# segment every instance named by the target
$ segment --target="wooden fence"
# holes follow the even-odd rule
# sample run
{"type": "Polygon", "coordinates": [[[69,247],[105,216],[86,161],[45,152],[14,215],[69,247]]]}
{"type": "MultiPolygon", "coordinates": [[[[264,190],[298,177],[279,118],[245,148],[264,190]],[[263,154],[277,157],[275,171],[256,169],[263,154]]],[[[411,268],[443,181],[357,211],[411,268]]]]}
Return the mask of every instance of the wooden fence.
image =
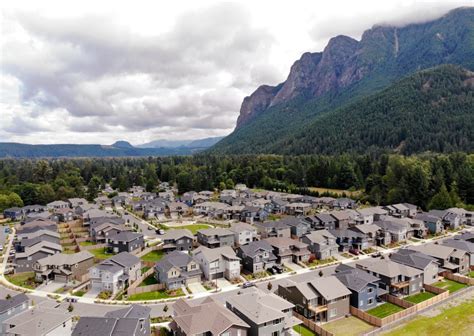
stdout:
{"type": "Polygon", "coordinates": [[[139,277],[131,284],[129,285],[128,290],[129,291],[134,289],[138,287],[146,278],[154,273],[154,269],[152,268],[151,268],[148,270],[139,277]]]}
{"type": "Polygon", "coordinates": [[[294,311],[293,310],[293,315],[297,318],[301,320],[306,327],[317,334],[321,336],[334,336],[334,334],[322,328],[322,326],[317,324],[317,323],[312,320],[306,318],[298,313],[294,311]]]}
{"type": "Polygon", "coordinates": [[[471,286],[474,285],[474,278],[470,278],[465,276],[455,274],[448,272],[444,271],[446,272],[442,272],[442,276],[447,279],[451,280],[471,286]]]}
{"type": "Polygon", "coordinates": [[[162,244],[158,244],[150,247],[145,248],[141,251],[137,253],[133,253],[139,258],[153,251],[162,250],[162,244]]]}
{"type": "MultiPolygon", "coordinates": [[[[97,249],[102,248],[109,246],[105,243],[101,244],[91,245],[85,246],[79,245],[81,251],[97,249]]],[[[112,257],[112,254],[111,255],[112,257]]]]}
{"type": "Polygon", "coordinates": [[[416,305],[416,304],[402,299],[389,294],[385,294],[380,297],[383,299],[383,300],[393,304],[397,305],[406,309],[416,305]]]}
{"type": "Polygon", "coordinates": [[[138,294],[146,292],[158,291],[163,289],[165,288],[164,284],[152,284],[154,285],[142,286],[143,287],[129,288],[127,290],[127,295],[131,295],[138,294]]]}

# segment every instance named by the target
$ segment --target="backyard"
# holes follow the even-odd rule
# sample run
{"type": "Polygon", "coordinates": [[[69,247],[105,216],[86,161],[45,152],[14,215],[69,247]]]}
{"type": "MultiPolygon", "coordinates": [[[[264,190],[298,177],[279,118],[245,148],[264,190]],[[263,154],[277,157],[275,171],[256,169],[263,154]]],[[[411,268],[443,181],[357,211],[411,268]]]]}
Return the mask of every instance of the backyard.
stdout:
{"type": "Polygon", "coordinates": [[[91,246],[98,245],[94,242],[88,241],[83,241],[85,242],[80,242],[79,245],[84,246],[91,246]]]}
{"type": "Polygon", "coordinates": [[[323,325],[324,329],[334,334],[334,335],[355,336],[363,335],[368,332],[369,332],[375,328],[373,326],[355,317],[351,316],[352,317],[343,318],[336,321],[330,322],[323,325]]]}
{"type": "Polygon", "coordinates": [[[170,298],[175,297],[184,296],[184,292],[180,289],[179,289],[172,291],[172,292],[164,290],[149,292],[140,293],[138,294],[130,295],[127,300],[130,301],[154,300],[157,300],[170,298]]]}
{"type": "Polygon", "coordinates": [[[444,280],[438,282],[434,284],[433,285],[439,288],[445,289],[449,290],[450,293],[452,293],[464,288],[468,286],[467,285],[454,281],[448,279],[444,279],[444,280]]]}
{"type": "Polygon", "coordinates": [[[156,250],[148,253],[141,257],[142,262],[143,261],[156,262],[160,260],[163,257],[164,253],[164,252],[160,250],[156,250]]]}
{"type": "Polygon", "coordinates": [[[153,274],[149,276],[142,281],[139,286],[140,287],[151,285],[157,284],[158,282],[155,278],[153,274]]]}
{"type": "Polygon", "coordinates": [[[442,312],[433,317],[419,316],[410,322],[392,331],[385,334],[387,336],[402,336],[435,335],[452,335],[463,336],[472,335],[472,330],[474,330],[474,299],[454,307],[443,310],[442,312]]]}
{"type": "Polygon", "coordinates": [[[299,325],[293,326],[293,330],[298,334],[302,335],[303,336],[313,336],[318,335],[312,331],[302,324],[299,325]]]}
{"type": "Polygon", "coordinates": [[[11,275],[7,275],[6,278],[11,283],[20,287],[29,288],[27,289],[32,289],[36,288],[37,284],[34,280],[35,280],[35,273],[33,272],[26,272],[22,273],[19,273],[11,275]]]}
{"type": "Polygon", "coordinates": [[[367,313],[371,315],[376,317],[383,318],[403,310],[404,308],[401,307],[388,302],[385,302],[385,303],[367,311],[367,313]]]}
{"type": "Polygon", "coordinates": [[[409,296],[404,298],[405,301],[411,302],[416,304],[427,300],[432,298],[432,297],[436,296],[436,294],[429,292],[425,291],[425,292],[420,293],[409,296]]]}
{"type": "Polygon", "coordinates": [[[96,249],[92,249],[88,251],[94,255],[94,257],[95,257],[99,259],[107,259],[113,256],[115,254],[109,253],[108,253],[106,248],[100,248],[96,249]]]}

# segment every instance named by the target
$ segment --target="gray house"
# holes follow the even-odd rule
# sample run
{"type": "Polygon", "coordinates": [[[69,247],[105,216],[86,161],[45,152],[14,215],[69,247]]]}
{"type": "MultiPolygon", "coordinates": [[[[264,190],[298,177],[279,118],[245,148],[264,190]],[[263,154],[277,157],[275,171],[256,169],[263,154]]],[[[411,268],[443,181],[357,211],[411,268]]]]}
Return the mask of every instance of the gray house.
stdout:
{"type": "Polygon", "coordinates": [[[141,251],[144,247],[144,238],[143,234],[127,231],[121,231],[115,235],[109,236],[107,240],[110,247],[114,253],[124,252],[128,252],[141,251]]]}
{"type": "Polygon", "coordinates": [[[210,248],[214,248],[226,246],[234,246],[235,242],[235,237],[233,232],[229,230],[220,228],[211,228],[209,229],[205,229],[197,231],[197,240],[201,245],[206,246],[210,248]]]}
{"type": "Polygon", "coordinates": [[[175,230],[170,230],[164,235],[161,238],[163,242],[163,251],[167,253],[177,250],[180,251],[191,251],[193,246],[193,241],[194,237],[190,230],[184,229],[173,229],[175,230]]]}
{"type": "Polygon", "coordinates": [[[410,246],[408,249],[421,252],[436,259],[439,264],[440,269],[448,271],[454,273],[459,273],[464,274],[469,271],[469,256],[467,252],[462,250],[457,249],[446,245],[441,245],[437,243],[433,243],[416,246],[410,246]]]}
{"type": "Polygon", "coordinates": [[[338,254],[338,246],[336,242],[336,237],[326,230],[318,230],[310,233],[302,237],[301,242],[308,244],[308,249],[314,254],[316,258],[321,260],[330,258],[338,254]]]}
{"type": "Polygon", "coordinates": [[[177,289],[190,283],[199,282],[202,276],[202,272],[197,261],[192,257],[186,253],[183,252],[173,251],[162,258],[155,266],[155,277],[159,283],[164,284],[167,289],[177,289]]]}
{"type": "Polygon", "coordinates": [[[292,316],[293,306],[295,305],[272,293],[265,293],[260,290],[255,290],[250,292],[235,295],[227,299],[226,306],[230,310],[249,325],[248,335],[253,336],[267,336],[284,335],[291,330],[292,327],[301,323],[303,323],[292,316]]]}
{"type": "Polygon", "coordinates": [[[290,238],[291,234],[290,227],[283,221],[269,221],[271,222],[257,223],[255,224],[256,228],[262,239],[272,237],[281,237],[290,238]]]}
{"type": "Polygon", "coordinates": [[[467,252],[469,256],[469,266],[474,266],[474,243],[471,242],[458,239],[446,239],[442,241],[442,245],[448,246],[456,249],[459,250],[467,252]]]}
{"type": "Polygon", "coordinates": [[[150,317],[151,308],[137,305],[132,305],[125,308],[109,312],[106,313],[104,317],[81,317],[73,331],[72,336],[92,336],[97,335],[120,336],[147,336],[151,334],[150,317]]]}
{"type": "Polygon", "coordinates": [[[252,273],[256,273],[261,272],[265,270],[274,266],[276,262],[277,258],[273,253],[273,248],[268,242],[263,240],[264,241],[255,241],[243,246],[240,246],[237,250],[237,256],[242,259],[243,268],[248,271],[252,273]]]}
{"type": "Polygon", "coordinates": [[[62,246],[58,244],[53,243],[46,241],[40,241],[32,246],[25,249],[25,251],[21,253],[17,253],[15,257],[15,273],[28,272],[33,271],[33,267],[37,260],[53,255],[62,251],[62,246]]]}
{"type": "Polygon", "coordinates": [[[4,326],[3,322],[8,319],[28,309],[29,303],[29,299],[25,294],[21,293],[14,296],[8,299],[4,299],[0,300],[0,335],[4,335],[7,329],[7,326],[4,326]]]}
{"type": "Polygon", "coordinates": [[[399,249],[397,252],[390,255],[390,259],[395,262],[418,269],[423,271],[423,284],[431,284],[437,281],[439,269],[438,264],[434,258],[422,253],[406,249],[399,249]]]}

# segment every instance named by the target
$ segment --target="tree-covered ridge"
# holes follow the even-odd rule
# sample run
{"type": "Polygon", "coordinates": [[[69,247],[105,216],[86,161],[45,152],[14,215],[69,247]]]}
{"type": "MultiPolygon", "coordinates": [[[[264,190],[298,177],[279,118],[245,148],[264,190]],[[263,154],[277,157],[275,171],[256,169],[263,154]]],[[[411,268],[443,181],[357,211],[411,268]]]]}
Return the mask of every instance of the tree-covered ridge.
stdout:
{"type": "Polygon", "coordinates": [[[361,189],[365,191],[361,197],[361,201],[379,204],[410,202],[425,208],[438,206],[442,203],[448,207],[452,205],[474,205],[474,154],[453,153],[448,155],[428,154],[415,156],[385,155],[374,157],[367,155],[341,155],[335,156],[313,155],[291,156],[264,155],[232,156],[213,156],[203,155],[191,157],[90,159],[20,160],[0,159],[0,210],[15,205],[44,204],[54,200],[75,197],[86,197],[91,200],[96,197],[100,186],[109,183],[122,192],[134,185],[144,185],[150,191],[154,190],[160,181],[176,182],[180,193],[191,190],[202,190],[232,188],[235,183],[244,183],[248,186],[274,190],[311,194],[307,188],[313,186],[342,189],[361,189]]]}

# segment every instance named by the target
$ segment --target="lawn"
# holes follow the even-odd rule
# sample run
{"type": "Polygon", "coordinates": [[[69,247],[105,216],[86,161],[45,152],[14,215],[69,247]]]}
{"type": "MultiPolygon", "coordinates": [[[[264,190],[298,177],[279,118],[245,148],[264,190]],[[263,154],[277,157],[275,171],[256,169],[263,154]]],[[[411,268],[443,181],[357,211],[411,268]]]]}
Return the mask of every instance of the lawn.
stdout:
{"type": "Polygon", "coordinates": [[[327,323],[323,325],[324,329],[336,335],[353,336],[363,335],[375,328],[373,326],[355,317],[351,317],[339,319],[336,321],[327,323]]]}
{"type": "Polygon", "coordinates": [[[79,245],[84,246],[89,246],[98,245],[94,242],[86,241],[82,242],[80,242],[79,245]]]}
{"type": "Polygon", "coordinates": [[[313,336],[318,335],[312,331],[302,324],[294,326],[293,325],[293,330],[297,333],[303,336],[313,336]]]}
{"type": "Polygon", "coordinates": [[[109,253],[107,252],[106,248],[99,248],[97,249],[87,250],[91,253],[97,258],[100,259],[107,259],[113,256],[115,254],[109,253]]]}
{"type": "Polygon", "coordinates": [[[469,277],[474,278],[474,271],[470,271],[467,275],[469,277]]]}
{"type": "Polygon", "coordinates": [[[419,316],[413,320],[385,334],[387,336],[410,336],[433,335],[452,335],[463,336],[472,335],[472,330],[474,330],[474,299],[456,306],[444,310],[436,316],[430,317],[419,316]]]}
{"type": "Polygon", "coordinates": [[[367,313],[371,315],[376,317],[383,318],[403,310],[403,308],[401,307],[388,302],[387,302],[383,304],[367,311],[367,313]]]}
{"type": "Polygon", "coordinates": [[[194,236],[197,232],[198,231],[204,229],[208,229],[213,227],[207,224],[191,224],[193,225],[188,225],[176,227],[174,228],[179,229],[187,229],[191,231],[194,236]]]}
{"type": "Polygon", "coordinates": [[[145,266],[141,268],[141,273],[142,275],[147,272],[150,268],[151,267],[145,266]]]}
{"type": "Polygon", "coordinates": [[[149,292],[131,295],[128,297],[128,301],[138,301],[153,300],[157,300],[170,298],[175,297],[184,296],[183,290],[179,289],[177,290],[176,290],[171,293],[165,290],[149,292]]]}
{"type": "Polygon", "coordinates": [[[406,301],[411,302],[416,304],[427,300],[437,295],[433,294],[435,293],[428,292],[427,291],[420,293],[416,294],[403,298],[406,301]]]}
{"type": "Polygon", "coordinates": [[[453,281],[448,279],[444,279],[444,280],[438,282],[434,284],[433,285],[439,288],[446,289],[450,291],[450,293],[452,293],[464,288],[468,286],[467,285],[453,281]]]}
{"type": "Polygon", "coordinates": [[[160,250],[155,250],[157,251],[152,251],[141,257],[141,260],[146,261],[152,262],[156,262],[160,260],[163,257],[164,253],[164,252],[160,250]]]}
{"type": "Polygon", "coordinates": [[[339,189],[324,188],[318,187],[310,187],[309,190],[314,192],[318,192],[320,194],[328,193],[340,195],[345,194],[349,197],[355,196],[353,197],[355,197],[361,194],[362,192],[361,190],[357,191],[358,190],[354,191],[339,189]]]}
{"type": "Polygon", "coordinates": [[[79,297],[85,296],[84,295],[86,292],[82,290],[80,290],[75,292],[74,291],[73,295],[79,297]]]}
{"type": "Polygon", "coordinates": [[[35,278],[35,273],[33,272],[26,272],[22,273],[19,273],[11,275],[7,275],[6,277],[8,281],[17,286],[26,288],[31,289],[32,289],[36,288],[37,284],[34,280],[35,278]]]}
{"type": "Polygon", "coordinates": [[[139,286],[140,287],[151,285],[157,284],[158,282],[155,278],[153,274],[149,276],[142,281],[139,286]]]}

